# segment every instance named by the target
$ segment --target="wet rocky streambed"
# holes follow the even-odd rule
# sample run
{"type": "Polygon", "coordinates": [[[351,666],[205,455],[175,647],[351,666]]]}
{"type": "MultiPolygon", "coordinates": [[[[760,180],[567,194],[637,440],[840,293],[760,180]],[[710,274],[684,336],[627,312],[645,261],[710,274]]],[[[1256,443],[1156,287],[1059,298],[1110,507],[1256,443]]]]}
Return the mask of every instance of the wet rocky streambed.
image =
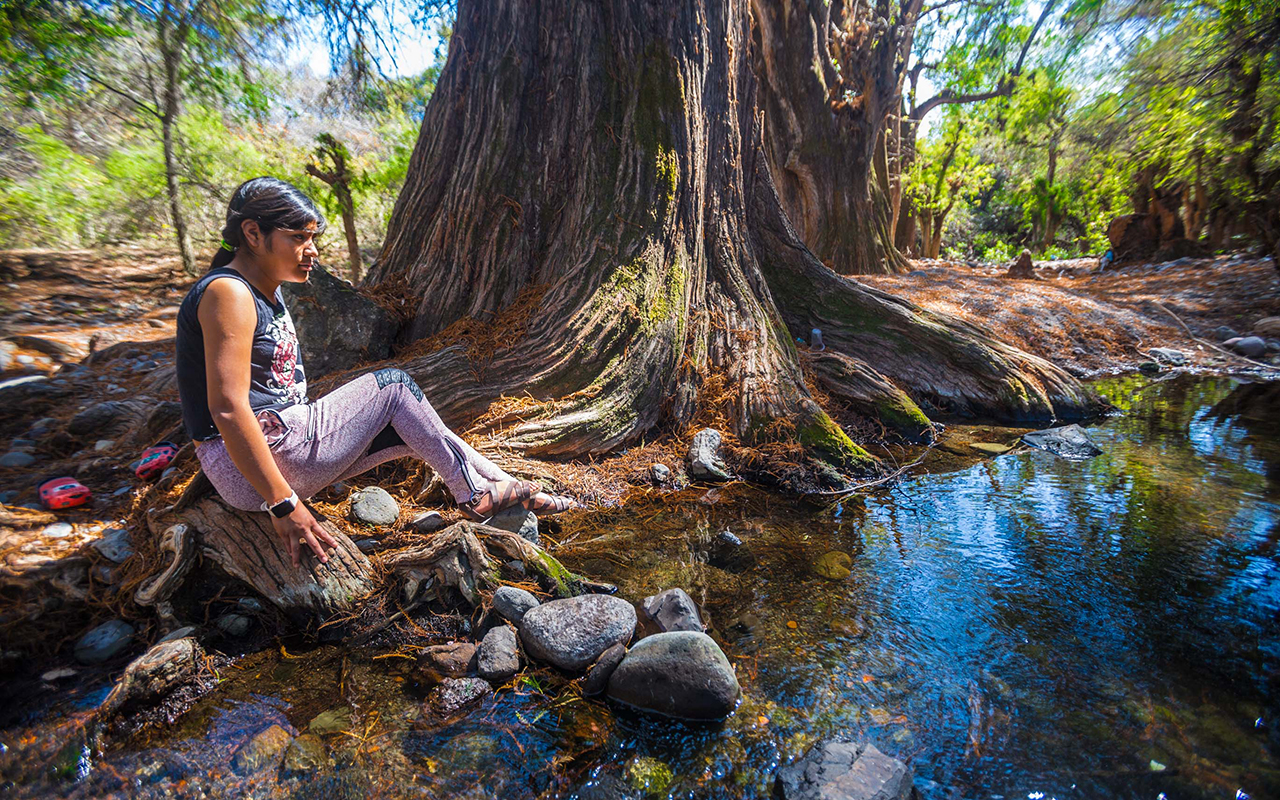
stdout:
{"type": "Polygon", "coordinates": [[[723,724],[686,724],[644,716],[590,697],[545,669],[527,669],[456,719],[432,720],[421,710],[434,682],[401,653],[335,645],[295,651],[279,646],[218,666],[221,681],[176,718],[97,748],[67,732],[111,688],[62,695],[0,731],[4,793],[14,797],[584,798],[764,798],[773,795],[777,771],[825,740],[865,741],[910,765],[923,798],[1280,798],[1280,409],[1264,385],[1182,375],[1171,380],[1119,378],[1098,386],[1123,413],[1088,428],[1102,455],[1076,462],[1023,446],[996,456],[1022,432],[980,427],[953,430],[918,475],[884,492],[848,501],[786,498],[738,485],[636,497],[622,507],[566,519],[555,554],[570,568],[619,586],[621,597],[637,600],[675,586],[688,591],[737,674],[743,700],[723,724]],[[55,740],[64,753],[56,769],[26,770],[28,755],[55,740]]]}

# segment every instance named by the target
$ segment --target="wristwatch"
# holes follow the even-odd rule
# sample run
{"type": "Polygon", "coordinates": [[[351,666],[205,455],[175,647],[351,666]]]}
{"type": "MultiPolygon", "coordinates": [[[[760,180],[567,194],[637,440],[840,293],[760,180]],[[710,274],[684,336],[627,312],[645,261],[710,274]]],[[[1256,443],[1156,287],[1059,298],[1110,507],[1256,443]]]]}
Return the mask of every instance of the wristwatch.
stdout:
{"type": "Polygon", "coordinates": [[[264,501],[261,507],[262,511],[269,512],[274,518],[283,518],[289,515],[298,505],[300,501],[295,491],[291,492],[290,496],[273,504],[264,501]]]}

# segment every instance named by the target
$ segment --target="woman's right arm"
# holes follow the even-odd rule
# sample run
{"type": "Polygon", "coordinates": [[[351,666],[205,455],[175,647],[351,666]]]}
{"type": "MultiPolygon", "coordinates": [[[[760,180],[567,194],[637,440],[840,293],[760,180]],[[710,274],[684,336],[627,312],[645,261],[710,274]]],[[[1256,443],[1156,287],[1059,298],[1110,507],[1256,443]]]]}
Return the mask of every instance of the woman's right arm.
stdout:
{"type": "MultiPolygon", "coordinates": [[[[260,495],[272,503],[290,497],[292,490],[276,463],[249,402],[252,347],[256,324],[255,303],[248,287],[239,280],[212,280],[207,286],[199,304],[198,313],[204,340],[209,411],[233,463],[260,495]]],[[[305,540],[323,564],[328,560],[323,544],[334,548],[337,544],[300,501],[291,514],[283,518],[272,517],[273,526],[286,543],[294,564],[299,565],[299,540],[305,540]]]]}

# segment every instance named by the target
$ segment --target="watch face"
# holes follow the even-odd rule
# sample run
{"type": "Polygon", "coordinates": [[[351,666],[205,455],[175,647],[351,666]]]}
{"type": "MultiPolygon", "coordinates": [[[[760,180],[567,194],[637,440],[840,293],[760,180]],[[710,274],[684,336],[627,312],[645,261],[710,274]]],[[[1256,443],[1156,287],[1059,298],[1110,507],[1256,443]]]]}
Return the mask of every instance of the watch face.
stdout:
{"type": "Polygon", "coordinates": [[[272,515],[278,518],[283,518],[293,511],[296,505],[292,499],[286,499],[277,504],[270,509],[272,515]]]}

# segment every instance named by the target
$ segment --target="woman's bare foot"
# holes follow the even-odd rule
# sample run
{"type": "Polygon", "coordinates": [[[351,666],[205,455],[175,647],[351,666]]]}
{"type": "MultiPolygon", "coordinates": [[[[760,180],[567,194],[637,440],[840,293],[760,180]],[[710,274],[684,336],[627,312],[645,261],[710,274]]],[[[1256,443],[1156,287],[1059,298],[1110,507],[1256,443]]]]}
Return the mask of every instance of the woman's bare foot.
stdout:
{"type": "Polygon", "coordinates": [[[488,519],[498,512],[534,497],[539,491],[538,485],[532,482],[512,480],[491,483],[490,488],[482,492],[477,492],[469,502],[458,504],[464,515],[475,521],[482,522],[488,519]]]}

